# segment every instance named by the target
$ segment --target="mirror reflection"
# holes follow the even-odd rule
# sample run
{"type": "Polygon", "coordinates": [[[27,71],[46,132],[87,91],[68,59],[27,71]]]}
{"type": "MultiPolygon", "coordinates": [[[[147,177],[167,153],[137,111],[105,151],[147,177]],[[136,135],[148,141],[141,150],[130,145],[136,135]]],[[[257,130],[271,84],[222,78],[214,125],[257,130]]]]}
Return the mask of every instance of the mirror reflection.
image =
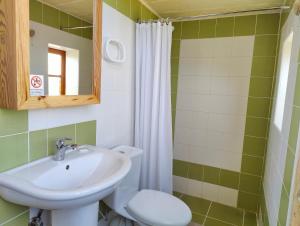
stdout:
{"type": "Polygon", "coordinates": [[[70,0],[61,1],[53,0],[30,0],[30,74],[29,78],[30,90],[30,96],[50,96],[73,95],[87,95],[92,94],[93,68],[93,0],[80,0],[76,1],[70,0]]]}

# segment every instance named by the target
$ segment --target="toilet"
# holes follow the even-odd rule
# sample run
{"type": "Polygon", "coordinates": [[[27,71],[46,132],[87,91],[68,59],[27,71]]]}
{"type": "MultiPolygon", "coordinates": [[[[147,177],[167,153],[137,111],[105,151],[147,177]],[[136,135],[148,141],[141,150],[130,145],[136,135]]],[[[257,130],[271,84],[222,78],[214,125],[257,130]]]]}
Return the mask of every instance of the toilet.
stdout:
{"type": "Polygon", "coordinates": [[[143,151],[140,149],[128,146],[118,146],[112,150],[114,150],[126,155],[131,159],[132,166],[127,176],[123,180],[114,192],[103,200],[106,204],[118,214],[126,218],[134,221],[137,225],[144,226],[185,226],[190,223],[192,216],[190,209],[184,202],[174,196],[163,192],[152,190],[139,190],[140,175],[143,151]]]}

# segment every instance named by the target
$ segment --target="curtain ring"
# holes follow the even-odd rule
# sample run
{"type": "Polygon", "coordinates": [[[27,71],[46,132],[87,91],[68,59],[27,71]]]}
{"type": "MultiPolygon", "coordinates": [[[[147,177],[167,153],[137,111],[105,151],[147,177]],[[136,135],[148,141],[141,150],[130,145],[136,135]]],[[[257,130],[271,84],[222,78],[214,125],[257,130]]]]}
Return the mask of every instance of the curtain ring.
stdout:
{"type": "Polygon", "coordinates": [[[166,18],[166,24],[169,25],[169,18],[170,17],[166,18]]]}

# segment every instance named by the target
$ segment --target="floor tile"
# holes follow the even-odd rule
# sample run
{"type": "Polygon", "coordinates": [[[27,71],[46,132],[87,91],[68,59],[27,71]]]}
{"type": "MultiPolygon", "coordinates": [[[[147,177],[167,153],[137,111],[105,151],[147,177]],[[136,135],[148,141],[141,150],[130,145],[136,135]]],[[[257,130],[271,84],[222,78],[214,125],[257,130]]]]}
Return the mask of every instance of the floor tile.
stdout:
{"type": "Polygon", "coordinates": [[[246,212],[244,218],[244,225],[242,226],[256,226],[257,224],[256,218],[256,214],[248,212],[246,212]]]}
{"type": "Polygon", "coordinates": [[[192,216],[193,218],[191,224],[188,226],[248,226],[257,226],[256,218],[256,214],[251,212],[245,212],[244,210],[213,202],[200,198],[178,193],[177,191],[172,195],[180,196],[181,194],[181,199],[189,206],[192,212],[192,216]]]}
{"type": "Polygon", "coordinates": [[[192,216],[192,221],[194,224],[198,224],[202,225],[204,223],[205,217],[204,215],[196,214],[193,213],[192,216]]]}
{"type": "Polygon", "coordinates": [[[224,223],[226,222],[219,221],[215,219],[209,218],[207,218],[204,224],[204,226],[233,226],[232,224],[224,223]]]}
{"type": "Polygon", "coordinates": [[[183,195],[181,193],[174,191],[173,194],[174,196],[181,199],[183,195]]]}
{"type": "Polygon", "coordinates": [[[192,222],[187,226],[203,226],[197,223],[192,222]]]}
{"type": "Polygon", "coordinates": [[[213,218],[216,219],[233,224],[238,226],[242,226],[243,224],[243,211],[238,209],[220,204],[216,203],[212,203],[212,204],[209,211],[208,216],[213,218]]]}

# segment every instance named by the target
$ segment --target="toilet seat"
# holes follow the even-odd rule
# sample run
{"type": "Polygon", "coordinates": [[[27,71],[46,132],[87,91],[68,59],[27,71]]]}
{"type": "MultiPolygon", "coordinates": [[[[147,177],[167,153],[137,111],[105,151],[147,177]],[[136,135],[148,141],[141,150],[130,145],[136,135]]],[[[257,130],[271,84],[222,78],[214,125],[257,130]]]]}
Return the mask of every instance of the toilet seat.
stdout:
{"type": "Polygon", "coordinates": [[[184,202],[177,198],[173,196],[166,193],[152,190],[140,190],[128,203],[126,209],[130,215],[140,222],[147,225],[156,226],[184,226],[188,225],[192,217],[191,212],[188,206],[184,202]]]}

